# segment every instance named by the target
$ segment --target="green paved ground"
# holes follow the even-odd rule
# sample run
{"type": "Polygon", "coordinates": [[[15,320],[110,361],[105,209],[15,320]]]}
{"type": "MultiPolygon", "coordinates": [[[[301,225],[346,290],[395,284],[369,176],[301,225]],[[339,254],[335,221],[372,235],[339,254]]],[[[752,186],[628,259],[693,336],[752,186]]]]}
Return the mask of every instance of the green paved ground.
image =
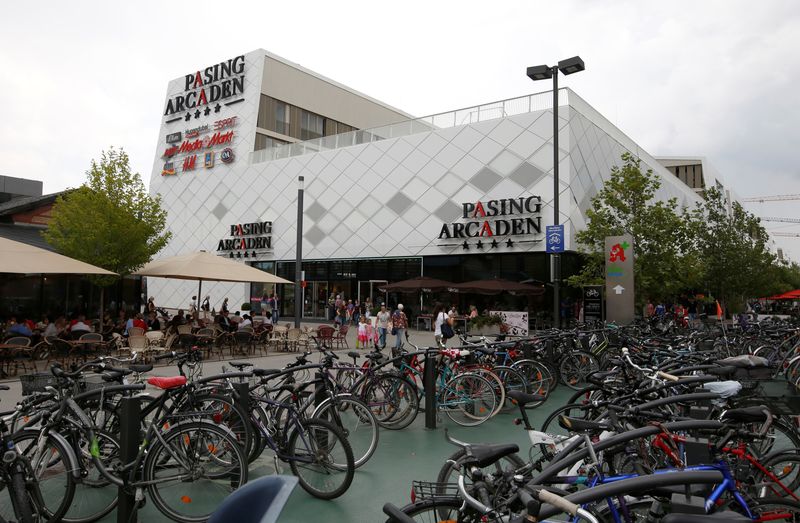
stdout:
{"type": "MultiPolygon", "coordinates": [[[[424,417],[422,412],[411,426],[401,431],[381,431],[379,446],[371,460],[357,471],[352,485],[346,494],[332,502],[314,499],[298,486],[286,506],[279,521],[283,523],[322,521],[357,523],[369,523],[385,521],[381,508],[386,501],[401,506],[408,503],[412,479],[434,481],[444,460],[457,449],[445,441],[443,427],[447,427],[453,436],[463,441],[474,442],[514,442],[519,444],[524,458],[530,445],[523,429],[511,423],[520,413],[516,412],[498,415],[486,424],[476,427],[460,427],[447,420],[440,424],[436,431],[424,429],[424,417]]],[[[530,412],[530,420],[537,428],[553,408],[563,405],[573,391],[562,386],[555,390],[549,402],[530,412]]]]}

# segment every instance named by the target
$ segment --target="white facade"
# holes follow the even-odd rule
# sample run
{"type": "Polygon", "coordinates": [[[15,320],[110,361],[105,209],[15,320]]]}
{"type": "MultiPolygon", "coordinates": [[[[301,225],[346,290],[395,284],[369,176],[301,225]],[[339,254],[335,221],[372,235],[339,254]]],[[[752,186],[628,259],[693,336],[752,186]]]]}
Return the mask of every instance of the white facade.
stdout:
{"type": "MultiPolygon", "coordinates": [[[[220,239],[230,238],[232,224],[272,221],[272,249],[247,260],[293,260],[295,255],[298,175],[305,178],[303,244],[304,260],[423,257],[453,254],[519,253],[544,252],[544,226],[552,224],[553,168],[551,93],[545,93],[434,116],[252,153],[258,107],[258,97],[264,61],[263,51],[246,54],[244,101],[224,108],[205,122],[236,116],[233,163],[223,165],[217,156],[213,168],[196,167],[194,171],[180,172],[179,157],[173,160],[177,174],[162,176],[166,135],[194,127],[201,119],[163,124],[149,190],[162,196],[173,238],[160,257],[201,250],[217,251],[220,239]],[[449,241],[440,237],[443,224],[465,222],[463,204],[540,196],[541,214],[524,214],[540,221],[541,232],[502,237],[498,245],[489,247],[487,236],[449,241]],[[476,240],[487,241],[484,249],[477,249],[476,240]],[[468,241],[467,250],[459,241],[468,241]]],[[[681,205],[694,204],[698,196],[571,90],[560,91],[560,222],[565,224],[566,250],[575,250],[574,233],[586,225],[586,210],[624,151],[630,151],[663,179],[658,198],[676,197],[681,205]]],[[[149,279],[148,292],[166,306],[186,307],[197,285],[188,281],[149,279]]],[[[204,283],[214,305],[227,296],[234,305],[249,301],[245,284],[216,284],[204,283]]],[[[170,82],[168,97],[186,87],[183,78],[170,82]]]]}

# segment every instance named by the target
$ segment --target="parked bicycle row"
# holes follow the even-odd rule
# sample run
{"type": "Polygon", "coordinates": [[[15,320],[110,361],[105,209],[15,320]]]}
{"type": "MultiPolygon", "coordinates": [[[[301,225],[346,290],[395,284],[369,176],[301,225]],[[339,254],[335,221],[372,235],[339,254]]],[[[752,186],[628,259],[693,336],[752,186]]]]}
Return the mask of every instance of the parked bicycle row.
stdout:
{"type": "MultiPolygon", "coordinates": [[[[550,427],[561,414],[588,421],[602,416],[601,409],[621,405],[618,395],[648,400],[657,392],[628,391],[636,367],[620,366],[621,351],[613,339],[631,342],[630,359],[669,370],[689,363],[700,368],[720,348],[701,349],[708,340],[697,335],[657,340],[643,337],[640,332],[611,328],[545,332],[534,337],[497,341],[461,338],[461,348],[421,348],[412,344],[386,355],[382,351],[337,353],[317,342],[318,363],[311,363],[312,351],[305,351],[283,369],[260,369],[245,361],[232,361],[226,373],[202,376],[202,350],[168,351],[156,360],[177,365],[176,377],[144,377],[153,366],[137,364],[135,358],[102,357],[68,369],[55,364],[49,373],[24,380],[27,395],[12,412],[3,414],[2,443],[15,455],[4,461],[4,481],[9,487],[14,506],[0,508],[0,517],[21,521],[96,521],[116,508],[119,492],[133,494],[138,507],[148,500],[167,517],[177,521],[205,521],[228,494],[247,481],[249,466],[267,450],[277,469],[287,465],[305,491],[318,498],[334,499],[348,490],[357,468],[363,466],[377,450],[380,429],[401,430],[413,422],[425,403],[426,364],[434,402],[428,406],[460,426],[480,425],[503,410],[521,409],[527,430],[526,410],[541,405],[558,382],[580,389],[570,403],[547,419],[550,427]],[[136,440],[136,451],[123,459],[126,434],[136,440]],[[141,412],[132,424],[126,415],[133,402],[141,412]],[[596,371],[601,368],[617,369],[598,382],[596,371]],[[152,390],[145,394],[145,380],[152,390]]],[[[794,331],[784,326],[780,345],[773,339],[766,368],[777,360],[785,375],[790,366],[794,331]]],[[[798,447],[795,429],[785,418],[770,423],[770,434],[781,434],[790,449],[798,447]]],[[[540,467],[554,457],[560,441],[537,444],[542,456],[530,461],[540,467]]],[[[727,340],[725,355],[750,349],[746,343],[727,340]]],[[[683,370],[694,374],[702,368],[683,370]]]]}
{"type": "MultiPolygon", "coordinates": [[[[538,521],[564,514],[572,520],[603,521],[652,521],[683,522],[800,520],[800,435],[797,430],[800,396],[788,370],[798,348],[797,331],[785,326],[770,335],[771,345],[753,345],[731,339],[723,340],[724,350],[702,348],[694,335],[618,349],[609,344],[598,367],[584,375],[585,387],[575,393],[567,404],[553,411],[538,430],[531,425],[526,406],[542,402],[543,396],[515,390],[507,393],[517,404],[520,416],[516,421],[527,434],[531,445],[525,450],[514,444],[472,444],[447,438],[458,449],[449,457],[442,456],[442,467],[435,481],[414,481],[410,502],[401,508],[401,497],[383,507],[391,522],[426,521],[538,521]],[[751,353],[766,353],[773,357],[760,357],[751,353]]],[[[617,333],[632,340],[629,334],[617,333]]]]}

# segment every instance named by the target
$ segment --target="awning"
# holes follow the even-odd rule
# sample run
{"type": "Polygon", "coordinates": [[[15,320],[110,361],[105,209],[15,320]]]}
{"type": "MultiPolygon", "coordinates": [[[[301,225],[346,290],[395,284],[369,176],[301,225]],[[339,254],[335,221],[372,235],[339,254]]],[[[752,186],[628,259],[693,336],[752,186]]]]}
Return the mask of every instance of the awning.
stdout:
{"type": "Polygon", "coordinates": [[[4,238],[0,238],[0,273],[33,274],[74,274],[97,275],[117,275],[115,273],[69,257],[29,245],[4,238]]]}

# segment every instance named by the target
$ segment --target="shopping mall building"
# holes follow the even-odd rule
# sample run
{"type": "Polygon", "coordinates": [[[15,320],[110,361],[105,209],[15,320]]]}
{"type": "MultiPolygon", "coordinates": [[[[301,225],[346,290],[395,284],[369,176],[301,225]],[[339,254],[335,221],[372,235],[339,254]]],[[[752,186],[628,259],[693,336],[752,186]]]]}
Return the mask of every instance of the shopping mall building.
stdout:
{"type": "MultiPolygon", "coordinates": [[[[417,118],[261,49],[187,72],[169,83],[150,185],[151,194],[161,194],[174,239],[158,257],[207,250],[294,280],[299,176],[304,178],[303,232],[303,317],[325,318],[330,294],[383,300],[378,285],[422,275],[458,282],[497,277],[518,281],[550,282],[550,269],[544,241],[546,226],[553,224],[553,147],[552,92],[548,92],[417,118]]],[[[702,158],[655,159],[570,89],[561,89],[559,100],[560,222],[565,224],[564,277],[578,269],[575,233],[586,226],[586,210],[624,152],[631,152],[662,179],[659,199],[676,198],[682,206],[699,201],[697,190],[720,181],[702,158]]],[[[149,279],[147,292],[164,306],[185,307],[198,287],[191,281],[149,279]]],[[[217,308],[225,296],[235,305],[258,299],[266,290],[257,285],[207,282],[203,284],[217,308]]],[[[525,298],[502,295],[472,300],[492,300],[491,304],[549,312],[551,297],[525,298]]],[[[284,316],[294,312],[294,288],[278,287],[284,316]]]]}

